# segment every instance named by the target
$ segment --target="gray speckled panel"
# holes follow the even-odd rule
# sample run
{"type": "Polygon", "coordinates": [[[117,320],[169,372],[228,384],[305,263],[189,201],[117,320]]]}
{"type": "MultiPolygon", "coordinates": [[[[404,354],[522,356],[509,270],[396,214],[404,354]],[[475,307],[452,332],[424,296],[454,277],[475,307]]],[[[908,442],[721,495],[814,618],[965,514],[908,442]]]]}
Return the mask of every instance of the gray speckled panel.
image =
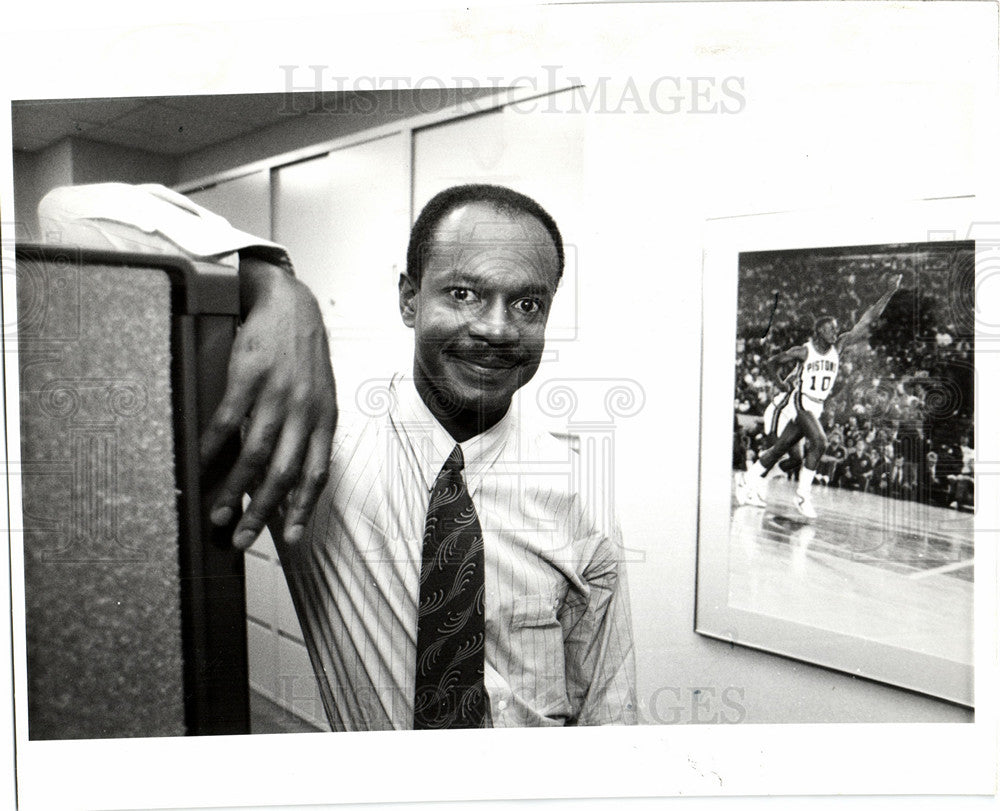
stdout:
{"type": "Polygon", "coordinates": [[[29,729],[30,739],[184,735],[180,601],[170,385],[169,288],[165,274],[155,271],[21,262],[18,269],[19,337],[29,729]]]}

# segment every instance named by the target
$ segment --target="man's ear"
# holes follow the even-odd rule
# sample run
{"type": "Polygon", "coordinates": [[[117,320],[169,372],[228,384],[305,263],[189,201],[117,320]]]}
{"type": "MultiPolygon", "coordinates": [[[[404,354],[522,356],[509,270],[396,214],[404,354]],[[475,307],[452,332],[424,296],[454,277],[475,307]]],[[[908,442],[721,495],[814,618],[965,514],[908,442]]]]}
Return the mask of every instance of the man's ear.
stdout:
{"type": "Polygon", "coordinates": [[[398,287],[399,295],[399,306],[402,319],[404,324],[408,327],[413,328],[415,323],[416,307],[415,299],[418,292],[418,287],[406,273],[401,273],[399,279],[398,287]]]}

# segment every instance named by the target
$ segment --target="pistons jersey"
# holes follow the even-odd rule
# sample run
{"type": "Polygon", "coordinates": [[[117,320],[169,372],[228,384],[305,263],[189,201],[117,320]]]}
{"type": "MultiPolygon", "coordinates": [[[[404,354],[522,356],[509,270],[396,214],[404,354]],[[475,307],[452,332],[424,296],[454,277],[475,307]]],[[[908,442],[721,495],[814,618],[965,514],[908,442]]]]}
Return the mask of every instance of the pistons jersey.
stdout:
{"type": "Polygon", "coordinates": [[[831,345],[826,353],[819,354],[811,339],[806,343],[807,355],[800,368],[799,377],[797,388],[805,397],[817,402],[824,402],[832,391],[836,380],[839,368],[839,354],[835,345],[831,345]]]}

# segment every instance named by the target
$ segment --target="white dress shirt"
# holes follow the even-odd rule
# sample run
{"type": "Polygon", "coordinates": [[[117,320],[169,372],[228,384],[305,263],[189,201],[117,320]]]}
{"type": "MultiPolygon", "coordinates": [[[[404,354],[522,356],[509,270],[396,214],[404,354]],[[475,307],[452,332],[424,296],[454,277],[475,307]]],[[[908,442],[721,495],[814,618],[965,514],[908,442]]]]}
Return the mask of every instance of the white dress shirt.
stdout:
{"type": "MultiPolygon", "coordinates": [[[[464,475],[483,530],[485,550],[486,628],[485,682],[494,727],[621,723],[636,723],[631,625],[619,534],[590,509],[580,483],[578,454],[567,441],[523,427],[512,409],[496,426],[461,444],[466,466],[464,475]]],[[[321,497],[304,539],[295,545],[276,542],[333,730],[412,729],[419,579],[425,515],[434,480],[456,443],[425,407],[409,377],[397,376],[376,398],[386,405],[381,415],[344,416],[335,436],[330,480],[321,497]]]]}

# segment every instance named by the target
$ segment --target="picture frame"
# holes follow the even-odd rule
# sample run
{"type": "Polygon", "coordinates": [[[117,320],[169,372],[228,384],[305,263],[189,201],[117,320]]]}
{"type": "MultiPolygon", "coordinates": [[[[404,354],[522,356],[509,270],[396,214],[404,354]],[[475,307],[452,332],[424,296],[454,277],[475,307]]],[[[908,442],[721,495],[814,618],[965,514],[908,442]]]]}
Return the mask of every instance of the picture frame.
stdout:
{"type": "Polygon", "coordinates": [[[969,707],[974,706],[974,493],[975,348],[992,336],[977,328],[974,302],[976,245],[972,197],[954,197],[848,210],[820,209],[712,219],[705,224],[704,323],[698,553],[695,630],[700,634],[879,681],[969,707]],[[816,315],[836,315],[841,336],[899,275],[899,287],[854,353],[840,358],[840,370],[820,419],[826,433],[862,436],[885,451],[877,470],[868,469],[857,482],[829,477],[845,464],[825,454],[812,487],[803,491],[776,463],[762,486],[768,506],[744,506],[737,500],[750,464],[769,444],[763,411],[781,389],[776,376],[792,370],[791,389],[799,367],[786,362],[768,373],[767,357],[808,340],[816,315]],[[804,491],[815,501],[816,518],[800,515],[794,501],[804,491]],[[954,434],[962,444],[953,470],[943,465],[954,434]]]}

